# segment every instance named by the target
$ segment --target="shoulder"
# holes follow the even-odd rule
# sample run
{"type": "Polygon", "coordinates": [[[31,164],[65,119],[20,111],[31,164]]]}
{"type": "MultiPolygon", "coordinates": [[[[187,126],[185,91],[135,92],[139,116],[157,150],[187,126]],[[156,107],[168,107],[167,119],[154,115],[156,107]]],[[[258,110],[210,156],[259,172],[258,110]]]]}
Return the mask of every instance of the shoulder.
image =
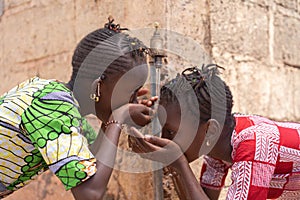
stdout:
{"type": "Polygon", "coordinates": [[[234,116],[236,121],[236,125],[232,136],[232,143],[239,143],[246,140],[253,140],[258,136],[264,137],[270,136],[268,137],[275,136],[273,137],[279,136],[279,133],[278,128],[276,122],[264,117],[259,116],[255,115],[240,115],[240,114],[234,116]]]}
{"type": "Polygon", "coordinates": [[[33,77],[19,84],[0,97],[0,106],[1,104],[0,110],[1,116],[5,122],[9,123],[17,127],[20,122],[20,118],[24,113],[28,109],[33,106],[34,102],[40,101],[40,99],[55,96],[51,99],[57,99],[64,100],[69,99],[67,100],[73,104],[71,105],[77,105],[75,100],[71,93],[62,83],[58,83],[56,80],[48,79],[42,79],[38,77],[33,77]],[[54,93],[59,91],[61,94],[54,93]]]}
{"type": "MultiPolygon", "coordinates": [[[[263,159],[264,155],[269,156],[266,154],[277,150],[280,139],[280,134],[277,126],[275,122],[264,117],[253,115],[235,115],[236,122],[236,126],[233,132],[231,141],[233,148],[232,156],[234,160],[241,160],[246,161],[259,159],[263,159]]],[[[273,156],[268,157],[274,159],[269,161],[273,163],[275,160],[276,155],[273,156]]]]}
{"type": "Polygon", "coordinates": [[[235,114],[234,116],[236,123],[235,131],[238,133],[239,133],[250,127],[266,124],[273,125],[274,127],[275,123],[275,122],[267,118],[257,115],[251,115],[235,114]]]}
{"type": "Polygon", "coordinates": [[[68,88],[67,88],[65,84],[56,80],[48,80],[48,83],[47,83],[33,94],[33,97],[41,100],[45,100],[62,101],[70,103],[75,105],[78,106],[78,103],[75,98],[72,91],[68,88]]]}
{"type": "Polygon", "coordinates": [[[21,101],[28,105],[30,105],[33,100],[42,98],[54,100],[60,100],[67,101],[71,103],[77,103],[71,91],[64,84],[53,79],[44,79],[37,77],[33,77],[19,84],[1,96],[0,100],[0,104],[4,103],[8,104],[11,102],[17,101],[21,101]]]}

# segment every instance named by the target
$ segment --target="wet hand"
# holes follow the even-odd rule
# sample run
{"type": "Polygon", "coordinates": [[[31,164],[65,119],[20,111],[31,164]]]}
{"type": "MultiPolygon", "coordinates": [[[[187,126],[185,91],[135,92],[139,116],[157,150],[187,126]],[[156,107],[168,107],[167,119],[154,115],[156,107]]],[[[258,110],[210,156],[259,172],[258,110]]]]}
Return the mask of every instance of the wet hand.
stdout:
{"type": "MultiPolygon", "coordinates": [[[[139,99],[136,101],[140,104],[142,104],[146,106],[150,107],[158,100],[158,96],[152,96],[154,97],[147,98],[145,97],[141,99],[139,99]]],[[[137,93],[137,97],[140,97],[145,95],[149,93],[149,90],[145,88],[141,88],[137,93]]]]}
{"type": "Polygon", "coordinates": [[[129,145],[132,149],[134,152],[139,153],[141,157],[155,161],[161,162],[162,163],[166,165],[173,165],[175,166],[179,160],[180,157],[184,156],[181,149],[178,144],[177,144],[171,140],[154,136],[147,135],[145,136],[141,133],[135,128],[132,127],[130,132],[131,136],[129,138],[129,145]]]}
{"type": "Polygon", "coordinates": [[[109,120],[116,120],[123,124],[123,123],[132,126],[141,127],[151,122],[152,119],[154,114],[154,110],[153,109],[142,104],[134,104],[130,103],[124,105],[113,111],[111,115],[109,120]]]}
{"type": "Polygon", "coordinates": [[[141,104],[146,105],[144,106],[152,107],[150,106],[154,105],[154,103],[158,100],[158,96],[154,96],[154,97],[149,98],[151,99],[146,99],[138,100],[138,103],[141,104]]]}

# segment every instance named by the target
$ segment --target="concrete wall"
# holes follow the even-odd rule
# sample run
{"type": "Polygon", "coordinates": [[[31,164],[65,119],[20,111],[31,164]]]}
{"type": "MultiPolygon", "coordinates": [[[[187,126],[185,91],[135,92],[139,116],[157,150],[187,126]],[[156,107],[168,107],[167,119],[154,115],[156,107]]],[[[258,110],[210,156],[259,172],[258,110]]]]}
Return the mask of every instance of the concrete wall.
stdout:
{"type": "MultiPolygon", "coordinates": [[[[186,44],[185,36],[191,39],[200,46],[207,56],[226,69],[222,74],[233,92],[235,104],[234,111],[245,113],[255,113],[281,120],[287,120],[300,121],[300,55],[297,50],[300,45],[300,0],[177,0],[166,0],[162,1],[154,0],[126,0],[122,1],[102,0],[85,1],[77,0],[0,0],[0,80],[0,94],[4,92],[31,76],[38,75],[44,78],[53,78],[65,81],[69,79],[71,72],[71,59],[72,53],[78,41],[85,35],[106,23],[108,14],[113,15],[117,22],[126,27],[133,29],[152,28],[154,20],[160,22],[161,26],[179,34],[183,40],[176,42],[186,44]]],[[[106,199],[152,199],[152,187],[151,174],[147,173],[139,175],[115,171],[110,182],[106,199]]],[[[50,173],[46,173],[33,183],[11,196],[7,199],[72,199],[70,192],[64,192],[60,182],[50,173]]],[[[170,55],[168,68],[163,70],[169,72],[169,78],[183,69],[182,64],[186,62],[175,56],[170,55]]],[[[195,48],[184,47],[181,53],[193,54],[195,48]]],[[[199,165],[194,163],[195,174],[199,172],[199,165]]],[[[167,34],[168,47],[173,46],[167,34]]],[[[123,161],[117,161],[119,165],[123,161]]]]}

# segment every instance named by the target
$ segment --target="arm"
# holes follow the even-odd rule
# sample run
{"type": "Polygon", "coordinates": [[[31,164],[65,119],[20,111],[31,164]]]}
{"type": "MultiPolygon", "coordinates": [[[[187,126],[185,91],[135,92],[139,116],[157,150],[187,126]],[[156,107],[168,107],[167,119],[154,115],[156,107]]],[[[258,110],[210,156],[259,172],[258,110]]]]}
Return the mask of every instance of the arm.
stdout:
{"type": "Polygon", "coordinates": [[[171,178],[173,182],[175,189],[176,192],[178,196],[181,200],[186,200],[187,194],[186,196],[186,191],[184,190],[184,186],[183,186],[179,175],[170,167],[166,167],[168,172],[171,173],[171,178]]]}
{"type": "MultiPolygon", "coordinates": [[[[181,200],[185,200],[187,199],[187,195],[185,190],[184,189],[184,185],[181,180],[181,177],[175,173],[176,174],[172,176],[172,180],[174,184],[175,188],[176,191],[178,195],[181,200]]],[[[207,188],[202,186],[202,188],[205,193],[210,200],[218,200],[221,190],[211,189],[207,188]]]]}
{"type": "Polygon", "coordinates": [[[200,200],[204,200],[208,199],[206,195],[202,189],[193,173],[186,158],[183,154],[179,146],[174,142],[170,140],[153,136],[143,136],[139,131],[132,127],[132,134],[137,138],[135,139],[131,138],[133,144],[132,147],[133,151],[140,153],[142,157],[160,162],[171,167],[173,171],[175,171],[178,176],[176,184],[177,183],[179,187],[180,193],[185,195],[187,197],[184,199],[200,200]]]}
{"type": "MultiPolygon", "coordinates": [[[[82,134],[82,118],[74,101],[70,93],[66,92],[60,92],[56,95],[48,94],[44,95],[44,93],[40,92],[41,96],[34,99],[30,107],[23,113],[22,118],[21,127],[28,136],[50,169],[61,181],[67,190],[71,189],[76,199],[83,199],[87,200],[92,199],[101,199],[105,192],[108,181],[112,171],[112,167],[115,159],[116,147],[119,139],[120,129],[117,124],[112,124],[105,130],[105,138],[102,133],[102,139],[99,148],[93,149],[100,154],[92,154],[88,147],[87,141],[82,134]]],[[[149,115],[149,108],[143,105],[127,104],[117,109],[113,119],[119,120],[122,123],[129,119],[132,113],[134,118],[142,125],[148,123],[152,120],[149,115]],[[131,111],[129,115],[129,108],[131,111]]]]}
{"type": "MultiPolygon", "coordinates": [[[[202,188],[206,195],[212,200],[217,200],[220,194],[222,186],[224,185],[224,183],[228,170],[228,168],[231,166],[227,163],[222,164],[224,163],[222,161],[211,158],[207,156],[206,155],[203,159],[204,161],[201,172],[200,180],[202,188]],[[213,165],[211,164],[215,164],[214,168],[210,167],[210,170],[207,170],[208,166],[207,167],[208,164],[213,165]],[[222,185],[212,187],[212,182],[216,184],[221,184],[222,185]],[[213,177],[214,173],[218,177],[213,177]],[[210,188],[208,185],[207,180],[210,184],[210,188]],[[209,178],[203,179],[203,176],[209,178]],[[207,174],[212,173],[212,176],[207,174]],[[221,180],[221,183],[220,181],[216,180],[221,180]]],[[[171,176],[171,177],[174,183],[175,187],[176,190],[180,199],[185,200],[187,196],[186,191],[184,191],[184,186],[181,180],[181,178],[170,166],[168,169],[170,173],[175,175],[171,176]]]]}
{"type": "Polygon", "coordinates": [[[126,123],[133,121],[142,126],[145,125],[151,121],[151,117],[148,115],[152,109],[147,107],[143,105],[133,104],[126,104],[113,112],[108,121],[116,120],[120,123],[112,123],[105,128],[103,124],[102,127],[95,141],[90,148],[93,154],[97,159],[97,171],[94,176],[74,188],[72,188],[72,192],[75,198],[79,200],[94,199],[101,199],[105,193],[108,182],[112,172],[116,155],[119,138],[121,131],[121,124],[126,123]],[[103,135],[101,130],[105,130],[105,133],[103,135]]]}
{"type": "Polygon", "coordinates": [[[182,199],[186,199],[197,200],[195,199],[207,200],[209,199],[203,190],[196,178],[185,156],[183,155],[175,162],[170,166],[174,166],[173,170],[174,169],[177,175],[173,180],[175,179],[175,185],[180,192],[178,193],[181,200],[182,199]]]}
{"type": "Polygon", "coordinates": [[[203,187],[203,189],[206,194],[209,198],[209,199],[214,200],[218,200],[221,190],[216,190],[203,187]]]}
{"type": "Polygon", "coordinates": [[[201,171],[200,179],[200,183],[203,189],[210,199],[218,199],[220,193],[223,186],[224,186],[226,177],[228,173],[228,170],[231,166],[231,164],[215,158],[208,156],[204,156],[203,159],[203,163],[201,171]]]}
{"type": "MultiPolygon", "coordinates": [[[[185,200],[187,199],[187,195],[185,190],[184,189],[184,185],[181,180],[181,177],[178,175],[173,175],[172,178],[172,180],[175,186],[175,189],[178,195],[181,200],[185,200]]],[[[218,200],[221,190],[220,188],[219,190],[207,188],[202,186],[202,188],[205,193],[210,200],[218,200]]]]}
{"type": "Polygon", "coordinates": [[[96,167],[97,165],[97,171],[93,177],[86,181],[75,187],[71,190],[76,200],[97,199],[101,199],[105,193],[107,184],[112,172],[113,162],[116,155],[116,148],[118,144],[120,133],[120,127],[116,124],[112,124],[108,126],[105,132],[105,135],[99,134],[96,140],[92,145],[91,149],[94,155],[104,161],[105,163],[110,162],[112,166],[108,166],[104,164],[97,159],[96,167]],[[99,149],[105,147],[105,151],[102,155],[99,149]]]}

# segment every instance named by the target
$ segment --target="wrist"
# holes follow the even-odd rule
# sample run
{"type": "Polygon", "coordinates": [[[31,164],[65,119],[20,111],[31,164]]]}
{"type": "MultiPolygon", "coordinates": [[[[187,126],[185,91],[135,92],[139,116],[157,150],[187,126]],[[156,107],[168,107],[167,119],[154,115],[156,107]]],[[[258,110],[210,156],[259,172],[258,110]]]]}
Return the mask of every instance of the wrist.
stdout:
{"type": "Polygon", "coordinates": [[[128,106],[126,105],[124,105],[120,107],[115,109],[116,110],[113,110],[108,120],[109,121],[115,120],[120,122],[122,124],[125,122],[126,118],[126,116],[127,112],[130,112],[126,110],[128,109],[128,106]]]}
{"type": "Polygon", "coordinates": [[[185,165],[189,163],[188,162],[184,154],[182,154],[179,158],[170,165],[170,167],[177,171],[177,172],[182,170],[185,165]]]}
{"type": "Polygon", "coordinates": [[[121,130],[122,130],[124,125],[119,121],[114,119],[110,117],[108,121],[104,124],[105,129],[106,129],[111,126],[115,126],[119,128],[121,130]]]}
{"type": "Polygon", "coordinates": [[[118,123],[122,125],[124,122],[123,118],[119,116],[116,116],[112,113],[108,119],[108,120],[109,121],[105,122],[105,125],[113,121],[117,121],[118,123]]]}

